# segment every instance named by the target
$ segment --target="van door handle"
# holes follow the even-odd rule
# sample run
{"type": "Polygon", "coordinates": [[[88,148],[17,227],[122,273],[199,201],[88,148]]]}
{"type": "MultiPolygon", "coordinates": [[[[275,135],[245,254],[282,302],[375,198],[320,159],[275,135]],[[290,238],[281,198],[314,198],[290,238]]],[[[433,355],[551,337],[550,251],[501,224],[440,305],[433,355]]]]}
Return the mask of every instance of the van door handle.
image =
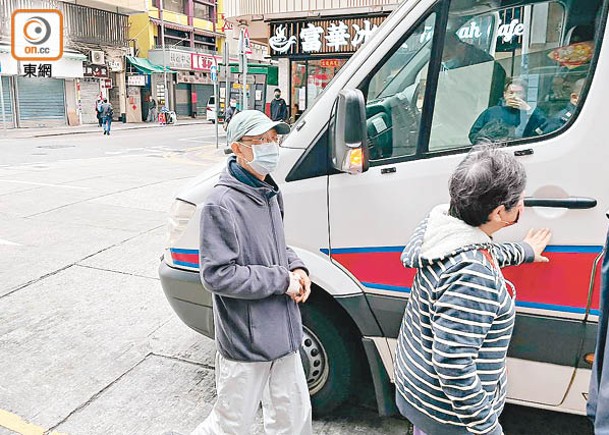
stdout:
{"type": "Polygon", "coordinates": [[[388,168],[382,168],[381,170],[381,174],[383,174],[396,173],[397,171],[396,167],[392,167],[388,168]]]}
{"type": "Polygon", "coordinates": [[[524,149],[522,150],[518,150],[514,151],[514,155],[517,156],[526,156],[535,154],[533,149],[524,149]]]}
{"type": "Polygon", "coordinates": [[[524,199],[524,205],[527,207],[544,207],[555,208],[578,209],[590,209],[596,207],[597,203],[597,199],[582,197],[578,197],[558,198],[554,199],[550,198],[540,198],[528,197],[524,199]]]}

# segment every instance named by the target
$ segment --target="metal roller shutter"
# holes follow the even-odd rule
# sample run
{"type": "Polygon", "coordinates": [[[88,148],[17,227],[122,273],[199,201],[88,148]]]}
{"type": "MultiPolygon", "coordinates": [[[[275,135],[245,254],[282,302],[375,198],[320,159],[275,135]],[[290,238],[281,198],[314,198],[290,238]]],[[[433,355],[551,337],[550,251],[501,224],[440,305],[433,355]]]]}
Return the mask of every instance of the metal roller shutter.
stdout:
{"type": "MultiPolygon", "coordinates": [[[[10,81],[9,77],[1,77],[2,83],[2,87],[4,102],[4,106],[6,121],[6,125],[8,129],[14,126],[13,119],[13,110],[12,95],[10,81]]],[[[2,112],[0,108],[0,125],[2,122],[2,112]]]]}
{"type": "Polygon", "coordinates": [[[96,114],[95,103],[100,93],[99,79],[85,79],[80,79],[80,98],[82,106],[82,124],[94,123],[98,123],[96,114]]]}
{"type": "Polygon", "coordinates": [[[66,125],[65,98],[64,79],[43,78],[17,77],[17,90],[18,124],[21,127],[50,126],[66,125]]]}
{"type": "Polygon", "coordinates": [[[194,85],[196,90],[197,96],[197,117],[206,117],[206,109],[209,97],[213,95],[214,89],[213,85],[204,85],[198,84],[194,85]]]}
{"type": "Polygon", "coordinates": [[[176,112],[178,115],[191,116],[190,93],[190,84],[181,83],[176,85],[176,112]]]}

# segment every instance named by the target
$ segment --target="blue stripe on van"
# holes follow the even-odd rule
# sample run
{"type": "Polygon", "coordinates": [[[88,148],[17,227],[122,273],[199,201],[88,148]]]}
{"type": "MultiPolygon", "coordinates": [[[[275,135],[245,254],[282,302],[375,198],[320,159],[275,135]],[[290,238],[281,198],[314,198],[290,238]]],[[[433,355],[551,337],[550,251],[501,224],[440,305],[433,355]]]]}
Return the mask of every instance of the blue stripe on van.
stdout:
{"type": "Polygon", "coordinates": [[[411,289],[409,287],[403,286],[396,286],[381,284],[362,282],[361,284],[367,288],[385,290],[406,293],[410,293],[411,289]]]}

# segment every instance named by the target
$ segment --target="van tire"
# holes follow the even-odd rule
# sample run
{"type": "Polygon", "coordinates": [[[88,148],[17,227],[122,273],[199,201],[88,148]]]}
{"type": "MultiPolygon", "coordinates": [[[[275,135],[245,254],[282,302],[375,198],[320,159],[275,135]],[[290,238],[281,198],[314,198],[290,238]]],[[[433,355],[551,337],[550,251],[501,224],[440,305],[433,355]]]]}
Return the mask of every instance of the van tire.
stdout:
{"type": "Polygon", "coordinates": [[[323,306],[309,302],[301,305],[301,311],[304,327],[304,335],[300,353],[308,382],[314,416],[322,416],[330,413],[341,405],[352,395],[360,373],[360,361],[355,341],[357,339],[345,322],[327,305],[323,306]],[[319,368],[326,371],[326,375],[321,380],[319,376],[312,382],[310,367],[318,361],[324,360],[323,355],[327,357],[326,361],[322,361],[319,368]],[[316,354],[321,350],[322,359],[316,354]]]}

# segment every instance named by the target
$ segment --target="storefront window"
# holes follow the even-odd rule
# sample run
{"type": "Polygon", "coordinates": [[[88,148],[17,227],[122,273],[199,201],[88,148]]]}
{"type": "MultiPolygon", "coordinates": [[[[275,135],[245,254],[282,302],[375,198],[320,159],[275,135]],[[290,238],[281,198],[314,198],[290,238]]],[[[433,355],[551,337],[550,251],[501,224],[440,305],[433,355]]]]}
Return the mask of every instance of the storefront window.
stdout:
{"type": "Polygon", "coordinates": [[[342,66],[346,63],[347,59],[315,59],[299,61],[292,61],[291,66],[292,83],[291,84],[291,110],[290,115],[295,120],[307,107],[311,105],[327,86],[342,66]]]}

